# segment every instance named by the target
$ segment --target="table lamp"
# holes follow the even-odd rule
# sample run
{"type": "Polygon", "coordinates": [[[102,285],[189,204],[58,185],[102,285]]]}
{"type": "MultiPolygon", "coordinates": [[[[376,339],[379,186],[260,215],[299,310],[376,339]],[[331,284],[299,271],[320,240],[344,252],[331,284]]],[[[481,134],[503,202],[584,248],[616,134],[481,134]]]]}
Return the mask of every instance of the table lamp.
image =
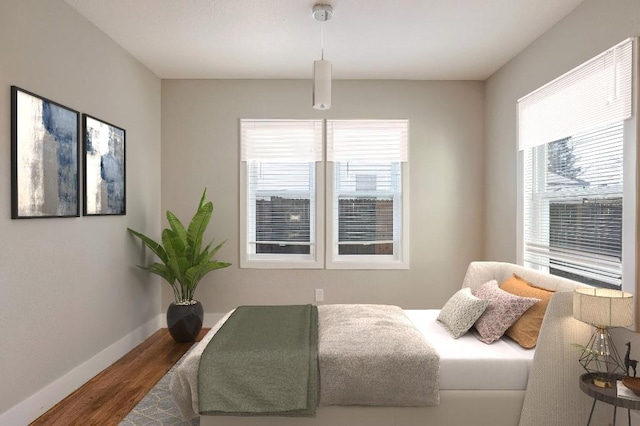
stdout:
{"type": "Polygon", "coordinates": [[[625,370],[624,365],[614,345],[608,330],[613,327],[626,327],[633,324],[633,295],[624,291],[602,288],[589,288],[585,287],[575,289],[573,300],[573,317],[595,327],[594,333],[586,346],[581,347],[583,351],[579,361],[585,370],[593,375],[593,383],[600,387],[612,387],[616,380],[616,375],[624,374],[625,370]]]}

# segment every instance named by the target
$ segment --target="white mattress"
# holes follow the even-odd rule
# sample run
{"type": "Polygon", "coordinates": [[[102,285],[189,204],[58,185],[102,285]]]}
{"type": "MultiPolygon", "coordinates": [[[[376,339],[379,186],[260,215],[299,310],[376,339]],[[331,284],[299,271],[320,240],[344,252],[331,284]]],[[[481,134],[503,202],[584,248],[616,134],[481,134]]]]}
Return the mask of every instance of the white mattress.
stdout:
{"type": "Polygon", "coordinates": [[[535,350],[523,348],[509,338],[505,337],[489,345],[481,342],[469,332],[457,339],[453,339],[444,328],[435,322],[440,310],[405,310],[405,312],[440,355],[440,376],[439,385],[441,390],[526,390],[529,371],[533,360],[535,350]]]}

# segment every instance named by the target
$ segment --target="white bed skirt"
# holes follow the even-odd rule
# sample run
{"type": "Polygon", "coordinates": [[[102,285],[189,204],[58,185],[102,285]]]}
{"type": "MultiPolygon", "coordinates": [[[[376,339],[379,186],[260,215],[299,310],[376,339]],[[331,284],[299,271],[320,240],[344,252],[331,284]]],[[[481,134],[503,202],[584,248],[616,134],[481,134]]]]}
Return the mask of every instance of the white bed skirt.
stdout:
{"type": "Polygon", "coordinates": [[[353,426],[357,425],[376,426],[423,426],[427,425],[448,426],[488,425],[495,426],[517,426],[519,422],[525,391],[521,390],[511,391],[449,390],[440,390],[440,404],[435,407],[405,407],[319,406],[315,418],[204,416],[200,417],[200,426],[284,426],[288,425],[331,426],[353,426]]]}

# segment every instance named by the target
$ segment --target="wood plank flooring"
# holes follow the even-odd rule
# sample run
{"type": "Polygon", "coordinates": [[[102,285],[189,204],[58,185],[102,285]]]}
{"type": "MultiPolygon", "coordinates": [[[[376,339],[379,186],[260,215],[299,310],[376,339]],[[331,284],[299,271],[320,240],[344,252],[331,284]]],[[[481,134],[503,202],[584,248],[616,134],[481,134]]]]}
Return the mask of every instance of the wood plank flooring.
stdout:
{"type": "MultiPolygon", "coordinates": [[[[98,425],[103,426],[118,425],[143,397],[189,349],[194,343],[175,343],[166,328],[158,331],[115,363],[100,373],[30,424],[35,426],[50,425],[98,425]]],[[[202,330],[197,340],[200,340],[209,329],[202,330]]]]}

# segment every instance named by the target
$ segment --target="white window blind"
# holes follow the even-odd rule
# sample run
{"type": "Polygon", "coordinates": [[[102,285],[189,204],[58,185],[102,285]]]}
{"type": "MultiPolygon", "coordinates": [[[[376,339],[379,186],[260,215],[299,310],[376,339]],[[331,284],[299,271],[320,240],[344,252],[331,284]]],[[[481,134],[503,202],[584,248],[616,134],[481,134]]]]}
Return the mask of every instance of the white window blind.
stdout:
{"type": "Polygon", "coordinates": [[[408,120],[327,120],[327,160],[333,161],[332,226],[333,231],[331,256],[335,260],[342,256],[357,257],[375,257],[379,260],[400,260],[402,256],[402,247],[403,225],[403,207],[402,163],[407,161],[408,151],[407,141],[408,127],[408,120]]]}
{"type": "Polygon", "coordinates": [[[285,162],[303,162],[322,161],[322,120],[252,120],[242,119],[241,124],[241,161],[247,161],[252,160],[256,161],[285,162]]]}
{"type": "Polygon", "coordinates": [[[408,120],[327,120],[327,161],[374,162],[378,161],[387,162],[408,162],[408,120]]]}
{"type": "Polygon", "coordinates": [[[620,287],[622,280],[623,145],[624,134],[622,122],[525,150],[524,162],[524,261],[548,268],[550,272],[594,285],[610,287],[620,287]]]}
{"type": "Polygon", "coordinates": [[[518,114],[518,147],[522,150],[557,140],[604,125],[623,121],[632,115],[632,39],[627,39],[555,80],[519,100],[517,104],[518,114]]]}
{"type": "Polygon", "coordinates": [[[322,160],[322,120],[241,120],[241,158],[246,164],[246,215],[246,248],[249,259],[293,259],[314,260],[316,252],[316,161],[322,160]]]}

